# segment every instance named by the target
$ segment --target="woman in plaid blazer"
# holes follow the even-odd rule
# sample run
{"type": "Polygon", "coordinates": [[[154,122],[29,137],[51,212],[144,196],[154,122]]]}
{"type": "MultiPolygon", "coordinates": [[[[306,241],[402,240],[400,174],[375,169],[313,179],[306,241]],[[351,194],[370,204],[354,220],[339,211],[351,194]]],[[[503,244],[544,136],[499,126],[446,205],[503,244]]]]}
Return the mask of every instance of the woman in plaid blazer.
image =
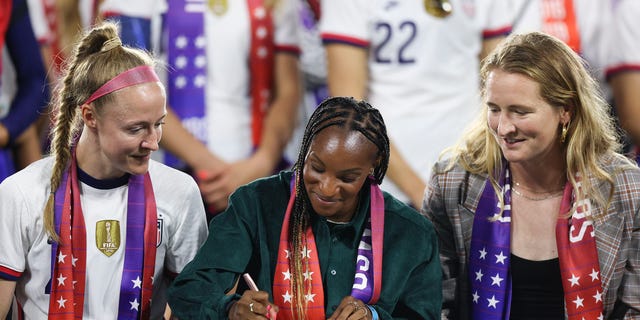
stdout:
{"type": "Polygon", "coordinates": [[[613,120],[595,82],[589,75],[580,57],[561,41],[539,32],[512,36],[484,61],[481,72],[482,80],[483,111],[458,144],[449,150],[450,157],[436,164],[425,194],[423,212],[434,224],[440,240],[440,256],[443,269],[443,319],[626,319],[640,316],[640,170],[620,154],[613,120]]]}

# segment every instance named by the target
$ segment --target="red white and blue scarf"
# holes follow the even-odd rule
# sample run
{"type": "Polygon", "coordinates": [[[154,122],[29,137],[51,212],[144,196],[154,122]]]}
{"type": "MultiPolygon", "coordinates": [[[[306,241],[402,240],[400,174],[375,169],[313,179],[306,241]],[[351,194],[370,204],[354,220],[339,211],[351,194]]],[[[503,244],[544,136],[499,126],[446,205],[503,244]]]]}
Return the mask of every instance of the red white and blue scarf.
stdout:
{"type": "MultiPolygon", "coordinates": [[[[499,184],[503,193],[504,205],[502,214],[500,214],[500,203],[488,178],[475,215],[470,249],[468,274],[471,290],[472,319],[508,319],[510,314],[511,293],[510,260],[511,208],[511,180],[508,168],[504,167],[499,178],[499,184]]],[[[589,219],[591,207],[589,199],[582,200],[576,203],[573,186],[568,182],[565,187],[556,227],[556,237],[566,310],[569,320],[592,319],[601,319],[603,311],[602,290],[593,222],[589,219]],[[569,211],[573,211],[572,215],[567,219],[569,211]]],[[[580,191],[580,181],[577,184],[580,191]]]]}
{"type": "MultiPolygon", "coordinates": [[[[375,304],[379,298],[381,289],[384,224],[384,199],[379,187],[371,180],[370,195],[370,213],[358,249],[355,277],[351,295],[369,304],[375,304]]],[[[291,289],[291,270],[289,270],[292,244],[289,238],[289,222],[297,188],[293,187],[282,226],[273,286],[274,302],[279,308],[278,319],[295,319],[295,307],[298,303],[291,289]]],[[[308,319],[315,320],[325,320],[324,294],[320,267],[314,235],[310,225],[305,232],[306,245],[301,253],[305,260],[303,265],[310,269],[305,270],[304,299],[305,313],[308,319]]]]}
{"type": "MultiPolygon", "coordinates": [[[[206,123],[206,106],[205,93],[207,77],[206,64],[206,45],[204,23],[204,11],[207,7],[203,4],[199,6],[191,2],[183,0],[168,0],[169,8],[167,12],[168,54],[168,61],[172,67],[168,75],[168,94],[169,104],[183,122],[186,128],[197,138],[206,144],[207,138],[206,123]]],[[[264,0],[246,0],[249,12],[251,32],[251,37],[249,57],[251,108],[252,119],[251,126],[253,148],[257,148],[261,140],[264,118],[271,99],[274,57],[274,29],[271,12],[263,4],[264,0]]],[[[180,161],[172,155],[167,155],[165,163],[172,166],[180,166],[180,161]]]]}
{"type": "MultiPolygon", "coordinates": [[[[60,238],[60,243],[53,242],[51,253],[51,279],[46,291],[50,292],[49,319],[82,319],[85,294],[86,266],[86,228],[82,210],[75,152],[71,160],[70,168],[64,172],[62,181],[55,193],[55,214],[54,218],[56,231],[60,238]]],[[[128,184],[128,197],[125,256],[119,301],[118,319],[148,319],[150,315],[150,302],[152,294],[156,252],[157,224],[157,213],[154,195],[149,173],[143,175],[131,175],[128,184]]]]}

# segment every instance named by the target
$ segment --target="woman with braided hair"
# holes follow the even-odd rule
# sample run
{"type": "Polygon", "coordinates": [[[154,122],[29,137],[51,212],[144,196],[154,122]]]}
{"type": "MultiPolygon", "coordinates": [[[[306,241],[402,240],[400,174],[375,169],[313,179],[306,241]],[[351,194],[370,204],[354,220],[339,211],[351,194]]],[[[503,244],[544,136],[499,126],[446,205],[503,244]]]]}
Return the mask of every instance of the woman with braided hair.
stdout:
{"type": "Polygon", "coordinates": [[[177,274],[194,255],[206,236],[206,218],[197,186],[188,175],[150,160],[150,154],[157,150],[166,113],[165,91],[154,70],[154,61],[146,52],[121,46],[116,25],[107,23],[93,29],[79,42],[55,100],[56,119],[52,134],[51,156],[42,159],[6,179],[0,186],[0,301],[0,319],[7,313],[11,299],[15,295],[13,318],[60,319],[84,318],[93,319],[156,319],[161,317],[166,307],[164,289],[170,274],[177,274]]]}
{"type": "Polygon", "coordinates": [[[318,106],[308,121],[297,161],[292,172],[286,171],[274,176],[257,180],[240,188],[231,196],[227,210],[212,220],[209,237],[197,255],[176,279],[169,291],[169,303],[175,315],[183,319],[288,319],[435,319],[439,317],[441,298],[441,273],[434,230],[429,222],[408,206],[378,188],[385,175],[389,159],[389,143],[384,122],[379,112],[367,103],[350,98],[336,97],[327,99],[318,106]],[[246,273],[251,275],[260,290],[246,290],[238,275],[246,273]]]}

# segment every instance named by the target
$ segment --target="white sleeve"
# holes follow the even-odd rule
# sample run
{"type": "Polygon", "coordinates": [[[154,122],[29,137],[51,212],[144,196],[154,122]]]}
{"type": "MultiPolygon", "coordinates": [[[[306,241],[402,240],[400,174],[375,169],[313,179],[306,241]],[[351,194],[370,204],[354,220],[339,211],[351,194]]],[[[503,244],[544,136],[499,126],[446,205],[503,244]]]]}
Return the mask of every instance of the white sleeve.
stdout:
{"type": "Polygon", "coordinates": [[[42,0],[28,0],[27,4],[29,10],[30,20],[34,34],[37,40],[40,44],[45,43],[51,42],[53,38],[53,34],[48,25],[44,7],[42,0]]]}
{"type": "Polygon", "coordinates": [[[497,0],[479,0],[476,1],[481,18],[484,38],[490,38],[496,36],[505,35],[511,32],[511,30],[515,16],[513,7],[508,3],[511,1],[497,0]]]}
{"type": "Polygon", "coordinates": [[[607,66],[607,73],[621,69],[627,68],[631,68],[640,70],[640,31],[637,20],[640,16],[640,1],[636,0],[621,0],[615,9],[610,31],[610,41],[607,66]]]}
{"type": "Polygon", "coordinates": [[[180,273],[187,263],[191,261],[206,238],[208,233],[206,218],[203,202],[198,188],[195,182],[191,177],[187,177],[184,181],[163,182],[180,185],[175,191],[173,196],[177,203],[173,206],[176,225],[171,227],[173,233],[169,236],[165,260],[165,268],[171,272],[176,273],[180,273]]]}
{"type": "Polygon", "coordinates": [[[25,269],[27,252],[30,246],[27,242],[28,236],[23,222],[29,215],[28,201],[24,196],[21,188],[14,183],[15,177],[9,177],[0,184],[0,244],[0,278],[11,280],[20,276],[25,269]]]}
{"type": "Polygon", "coordinates": [[[274,43],[277,48],[285,48],[291,50],[299,51],[298,21],[298,17],[294,0],[280,0],[277,4],[273,11],[274,35],[274,43]]]}
{"type": "Polygon", "coordinates": [[[370,41],[370,25],[374,6],[371,0],[321,0],[321,11],[320,28],[323,41],[335,41],[348,43],[356,45],[367,45],[370,41]]]}
{"type": "Polygon", "coordinates": [[[160,10],[159,8],[164,6],[163,0],[137,0],[133,1],[129,0],[105,0],[100,3],[99,11],[101,16],[115,14],[139,18],[147,18],[149,19],[160,10]]]}

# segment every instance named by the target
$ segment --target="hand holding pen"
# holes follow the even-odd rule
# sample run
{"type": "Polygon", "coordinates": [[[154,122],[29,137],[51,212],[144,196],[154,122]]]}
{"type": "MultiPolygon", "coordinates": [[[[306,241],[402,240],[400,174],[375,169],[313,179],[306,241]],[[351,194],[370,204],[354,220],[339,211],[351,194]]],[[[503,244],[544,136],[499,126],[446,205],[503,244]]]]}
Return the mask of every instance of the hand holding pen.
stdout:
{"type": "Polygon", "coordinates": [[[267,319],[276,320],[278,310],[277,306],[270,303],[268,293],[264,291],[260,291],[249,274],[245,273],[243,277],[245,281],[251,290],[245,291],[242,296],[229,310],[229,319],[260,319],[256,316],[261,316],[267,319]]]}

